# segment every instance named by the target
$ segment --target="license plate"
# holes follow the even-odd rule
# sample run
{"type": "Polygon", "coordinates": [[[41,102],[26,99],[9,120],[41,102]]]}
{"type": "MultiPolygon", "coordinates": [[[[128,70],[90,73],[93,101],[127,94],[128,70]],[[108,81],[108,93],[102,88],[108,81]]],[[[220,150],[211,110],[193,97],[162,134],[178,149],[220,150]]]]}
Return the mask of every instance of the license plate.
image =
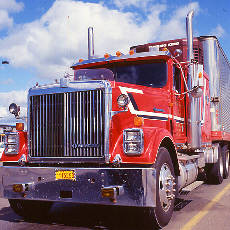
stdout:
{"type": "Polygon", "coordinates": [[[76,179],[74,170],[59,170],[55,172],[55,176],[56,180],[71,180],[75,181],[76,179]]]}

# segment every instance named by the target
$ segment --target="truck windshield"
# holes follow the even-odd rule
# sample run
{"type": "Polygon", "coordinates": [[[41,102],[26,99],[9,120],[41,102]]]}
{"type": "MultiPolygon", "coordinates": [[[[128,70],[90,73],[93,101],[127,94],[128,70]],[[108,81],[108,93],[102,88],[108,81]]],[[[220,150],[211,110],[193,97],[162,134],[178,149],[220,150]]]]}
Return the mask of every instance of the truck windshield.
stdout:
{"type": "Polygon", "coordinates": [[[135,63],[116,65],[111,69],[113,72],[115,76],[115,80],[119,82],[123,82],[133,84],[142,85],[157,88],[161,88],[165,86],[167,82],[167,66],[166,62],[144,63],[136,63],[135,61],[135,63]]]}
{"type": "Polygon", "coordinates": [[[108,69],[102,68],[98,68],[100,69],[80,69],[75,71],[75,74],[74,79],[77,80],[109,80],[113,81],[114,80],[114,76],[112,71],[108,69]]]}

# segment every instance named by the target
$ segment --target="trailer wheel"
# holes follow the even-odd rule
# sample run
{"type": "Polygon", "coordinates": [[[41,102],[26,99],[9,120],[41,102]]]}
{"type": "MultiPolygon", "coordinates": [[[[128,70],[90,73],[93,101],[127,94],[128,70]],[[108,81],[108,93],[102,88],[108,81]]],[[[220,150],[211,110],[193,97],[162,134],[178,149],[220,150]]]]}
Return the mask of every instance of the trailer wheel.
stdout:
{"type": "Polygon", "coordinates": [[[161,147],[158,152],[157,160],[155,164],[156,172],[156,208],[148,208],[146,214],[148,218],[145,223],[151,228],[156,227],[161,228],[167,225],[171,219],[174,207],[176,191],[176,178],[173,165],[171,158],[167,149],[163,147],[161,147]]]}
{"type": "Polygon", "coordinates": [[[223,182],[224,174],[224,162],[223,155],[221,149],[221,148],[219,145],[218,152],[218,161],[215,163],[211,164],[207,164],[206,168],[206,172],[207,182],[209,184],[221,184],[223,182]]]}
{"type": "Polygon", "coordinates": [[[227,145],[225,145],[225,147],[224,145],[222,149],[223,165],[223,178],[226,179],[228,178],[229,174],[229,150],[227,145]]]}
{"type": "Polygon", "coordinates": [[[43,217],[45,217],[48,213],[51,208],[52,204],[52,202],[42,201],[21,200],[17,199],[9,199],[10,206],[16,214],[26,219],[35,219],[43,217]]]}

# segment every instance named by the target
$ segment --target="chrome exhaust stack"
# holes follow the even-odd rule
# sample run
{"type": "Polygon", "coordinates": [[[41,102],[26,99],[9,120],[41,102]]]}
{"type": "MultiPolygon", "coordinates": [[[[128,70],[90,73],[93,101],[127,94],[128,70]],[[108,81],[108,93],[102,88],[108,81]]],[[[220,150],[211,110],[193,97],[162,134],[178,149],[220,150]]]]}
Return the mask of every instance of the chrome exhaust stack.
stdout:
{"type": "Polygon", "coordinates": [[[192,9],[188,14],[186,18],[186,22],[187,42],[188,51],[187,54],[187,60],[189,64],[188,83],[188,88],[190,92],[189,95],[188,119],[188,147],[191,149],[197,149],[201,148],[201,127],[200,106],[200,98],[202,94],[202,90],[199,87],[198,79],[197,76],[197,72],[198,64],[194,64],[193,42],[192,17],[193,19],[194,12],[192,9]]]}
{"type": "Polygon", "coordinates": [[[94,40],[93,27],[89,27],[88,30],[88,58],[89,60],[93,58],[94,56],[94,40]]]}
{"type": "Polygon", "coordinates": [[[191,62],[194,58],[193,45],[193,35],[192,24],[192,20],[194,13],[194,12],[192,9],[188,14],[186,18],[186,25],[187,41],[188,51],[187,56],[187,60],[188,60],[190,64],[191,62]]]}

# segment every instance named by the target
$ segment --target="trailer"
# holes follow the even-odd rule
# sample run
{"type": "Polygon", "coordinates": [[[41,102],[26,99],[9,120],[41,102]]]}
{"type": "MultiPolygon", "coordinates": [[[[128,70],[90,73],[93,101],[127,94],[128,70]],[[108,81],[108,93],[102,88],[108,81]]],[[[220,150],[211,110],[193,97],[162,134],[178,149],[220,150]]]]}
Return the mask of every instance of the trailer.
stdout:
{"type": "MultiPolygon", "coordinates": [[[[11,207],[18,214],[24,217],[41,217],[47,214],[54,201],[87,204],[136,207],[140,213],[144,225],[162,227],[168,224],[172,215],[176,197],[181,190],[203,176],[206,183],[220,184],[229,174],[230,121],[229,117],[230,97],[228,93],[230,89],[230,65],[224,52],[215,36],[192,37],[192,24],[193,10],[187,15],[187,38],[132,46],[128,55],[117,52],[115,56],[108,54],[101,58],[94,57],[93,38],[93,29],[89,27],[89,54],[87,60],[81,59],[71,67],[74,71],[74,79],[64,78],[54,84],[42,86],[37,85],[28,91],[28,131],[25,131],[22,123],[17,124],[17,133],[5,135],[6,148],[2,157],[3,165],[1,169],[1,197],[8,199],[11,207]]],[[[14,103],[9,110],[18,117],[19,108],[14,103]]]]}

